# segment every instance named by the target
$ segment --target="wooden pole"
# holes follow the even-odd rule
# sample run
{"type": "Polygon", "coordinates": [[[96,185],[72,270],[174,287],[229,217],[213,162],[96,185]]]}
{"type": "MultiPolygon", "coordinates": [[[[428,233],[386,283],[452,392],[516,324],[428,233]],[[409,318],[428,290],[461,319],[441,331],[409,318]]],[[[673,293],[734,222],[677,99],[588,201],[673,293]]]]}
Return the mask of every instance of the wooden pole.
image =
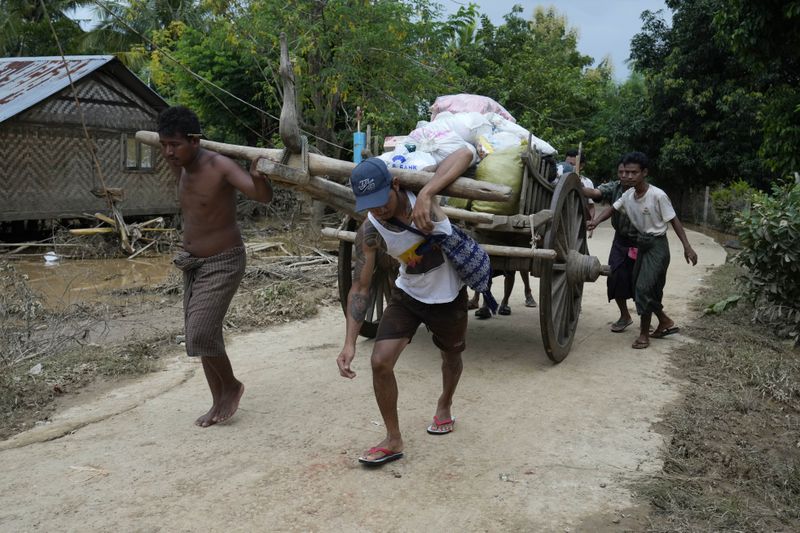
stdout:
{"type": "MultiPolygon", "coordinates": [[[[556,251],[549,249],[537,249],[507,246],[480,244],[481,247],[491,256],[515,257],[528,258],[538,258],[548,260],[554,260],[557,256],[556,251]]],[[[321,232],[324,236],[341,240],[347,242],[354,243],[356,232],[349,231],[332,228],[323,228],[321,232]]]]}
{"type": "MultiPolygon", "coordinates": [[[[298,185],[304,185],[300,176],[278,176],[273,174],[275,162],[280,161],[283,155],[283,150],[275,149],[258,148],[201,140],[200,144],[203,148],[217,152],[233,158],[251,160],[262,158],[257,165],[259,171],[268,175],[276,181],[298,185]]],[[[440,194],[463,198],[507,202],[512,200],[512,189],[507,186],[478,181],[468,178],[460,177],[440,194]]],[[[348,179],[355,165],[351,162],[343,161],[317,154],[308,154],[308,173],[312,176],[325,176],[348,179]]],[[[429,172],[390,168],[390,173],[399,180],[402,186],[409,190],[418,191],[433,178],[433,173],[429,172]]],[[[160,147],[158,133],[140,130],[135,136],[138,141],[153,146],[160,147]]],[[[302,163],[298,155],[292,155],[287,165],[301,174],[302,163]]]]}

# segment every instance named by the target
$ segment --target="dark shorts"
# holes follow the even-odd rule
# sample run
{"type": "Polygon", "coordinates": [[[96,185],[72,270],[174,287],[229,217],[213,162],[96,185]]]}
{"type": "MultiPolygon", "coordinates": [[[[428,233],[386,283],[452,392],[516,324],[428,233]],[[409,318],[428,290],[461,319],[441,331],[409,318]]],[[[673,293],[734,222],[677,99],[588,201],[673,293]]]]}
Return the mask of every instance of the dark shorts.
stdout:
{"type": "Polygon", "coordinates": [[[424,323],[429,331],[433,334],[433,342],[440,350],[450,353],[458,353],[463,352],[466,346],[465,341],[468,319],[468,300],[466,287],[463,287],[456,298],[451,302],[439,304],[426,304],[415,299],[398,289],[394,290],[388,305],[382,315],[376,336],[376,341],[392,339],[407,338],[410,343],[420,324],[424,323]]]}

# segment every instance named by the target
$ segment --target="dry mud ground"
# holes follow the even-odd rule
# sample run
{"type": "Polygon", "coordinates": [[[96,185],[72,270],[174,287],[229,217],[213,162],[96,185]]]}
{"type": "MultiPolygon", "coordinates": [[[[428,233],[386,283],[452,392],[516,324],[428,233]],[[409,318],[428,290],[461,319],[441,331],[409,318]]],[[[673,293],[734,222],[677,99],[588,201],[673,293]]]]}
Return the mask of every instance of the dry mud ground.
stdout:
{"type": "MultiPolygon", "coordinates": [[[[82,393],[79,404],[63,407],[49,423],[0,443],[0,531],[254,531],[604,531],[641,530],[644,511],[636,511],[629,483],[659,470],[663,436],[655,430],[662,409],[677,398],[678,382],[668,374],[668,354],[677,344],[691,341],[680,334],[652,342],[649,350],[631,350],[635,327],[619,335],[608,332],[616,308],[606,301],[603,279],[584,288],[583,309],[571,355],[559,365],[552,365],[543,351],[537,310],[525,308],[519,281],[511,301],[512,315],[484,321],[471,318],[462,380],[455,400],[456,432],[441,437],[426,434],[440,387],[439,358],[429,336],[422,330],[401,356],[397,370],[400,392],[399,411],[406,447],[406,458],[372,471],[358,465],[356,456],[382,439],[384,430],[373,397],[369,366],[370,340],[360,340],[354,368],[360,375],[351,381],[339,378],[334,361],[343,340],[343,320],[339,307],[329,306],[316,318],[228,338],[229,354],[246,389],[238,414],[227,423],[200,430],[191,422],[208,408],[209,397],[200,365],[177,353],[164,370],[94,395],[82,393]]],[[[709,269],[724,262],[725,251],[710,238],[689,230],[689,238],[701,258],[698,267],[686,266],[675,233],[670,233],[672,257],[665,298],[666,309],[679,325],[692,321],[687,305],[709,269]]],[[[606,259],[612,230],[604,224],[590,242],[591,252],[606,259]]]]}

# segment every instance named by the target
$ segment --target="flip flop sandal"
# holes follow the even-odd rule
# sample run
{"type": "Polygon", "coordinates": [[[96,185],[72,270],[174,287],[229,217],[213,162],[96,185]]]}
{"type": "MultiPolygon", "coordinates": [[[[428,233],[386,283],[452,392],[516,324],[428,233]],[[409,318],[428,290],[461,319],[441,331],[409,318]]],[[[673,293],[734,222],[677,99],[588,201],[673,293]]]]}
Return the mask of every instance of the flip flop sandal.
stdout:
{"type": "Polygon", "coordinates": [[[491,316],[491,312],[489,308],[487,307],[482,307],[475,311],[475,316],[479,319],[489,319],[491,316]]]}
{"type": "Polygon", "coordinates": [[[500,305],[497,312],[501,315],[507,316],[511,314],[511,308],[507,305],[500,305]]]}
{"type": "Polygon", "coordinates": [[[359,462],[365,465],[372,466],[378,466],[402,458],[404,454],[402,451],[398,452],[393,451],[387,448],[379,447],[373,447],[368,450],[366,455],[373,455],[377,453],[383,453],[384,455],[375,459],[368,459],[364,456],[358,458],[359,462]]]}
{"type": "Polygon", "coordinates": [[[533,308],[533,307],[537,307],[537,303],[532,295],[527,295],[525,298],[525,306],[533,308]]]}
{"type": "Polygon", "coordinates": [[[427,433],[434,435],[441,435],[450,433],[454,430],[455,416],[447,420],[440,420],[435,415],[433,418],[433,422],[427,429],[427,433]],[[438,429],[441,427],[446,425],[451,425],[451,428],[446,430],[438,429]]]}
{"type": "Polygon", "coordinates": [[[660,339],[665,337],[679,332],[680,328],[676,326],[672,327],[653,331],[649,336],[653,338],[660,339]]]}
{"type": "Polygon", "coordinates": [[[649,342],[641,342],[637,339],[632,345],[633,350],[634,349],[645,349],[649,347],[649,342]]]}
{"type": "Polygon", "coordinates": [[[622,332],[629,326],[633,324],[633,320],[631,319],[627,320],[619,319],[611,325],[611,332],[622,332]]]}

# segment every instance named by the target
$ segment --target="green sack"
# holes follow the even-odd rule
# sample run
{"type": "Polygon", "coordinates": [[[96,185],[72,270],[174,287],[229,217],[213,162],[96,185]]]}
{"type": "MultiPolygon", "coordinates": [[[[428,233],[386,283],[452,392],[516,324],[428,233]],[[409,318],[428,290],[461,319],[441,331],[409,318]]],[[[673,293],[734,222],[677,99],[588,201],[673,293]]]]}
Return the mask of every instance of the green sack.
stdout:
{"type": "Polygon", "coordinates": [[[506,185],[512,188],[512,199],[507,202],[496,202],[481,200],[472,200],[471,211],[503,215],[513,215],[518,213],[520,193],[522,184],[523,170],[522,153],[526,148],[526,144],[522,144],[497,150],[486,156],[477,167],[476,180],[497,184],[506,185]]]}
{"type": "Polygon", "coordinates": [[[470,199],[455,197],[449,197],[447,200],[447,205],[451,207],[467,210],[469,210],[471,201],[470,199]]]}

